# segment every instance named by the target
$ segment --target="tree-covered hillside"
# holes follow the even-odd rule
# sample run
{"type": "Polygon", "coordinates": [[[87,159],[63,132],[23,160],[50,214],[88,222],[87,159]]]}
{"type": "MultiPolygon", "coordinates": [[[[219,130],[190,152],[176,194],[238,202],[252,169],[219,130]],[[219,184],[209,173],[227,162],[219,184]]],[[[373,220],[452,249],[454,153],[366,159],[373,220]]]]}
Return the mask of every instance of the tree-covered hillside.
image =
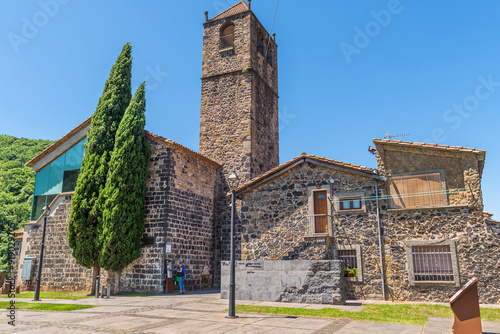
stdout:
{"type": "Polygon", "coordinates": [[[29,167],[25,167],[24,164],[50,145],[53,142],[49,140],[35,140],[15,137],[4,135],[0,135],[0,269],[7,269],[7,255],[8,257],[7,240],[10,222],[15,222],[16,228],[21,228],[23,223],[28,221],[30,214],[32,197],[34,188],[35,174],[29,167]]]}

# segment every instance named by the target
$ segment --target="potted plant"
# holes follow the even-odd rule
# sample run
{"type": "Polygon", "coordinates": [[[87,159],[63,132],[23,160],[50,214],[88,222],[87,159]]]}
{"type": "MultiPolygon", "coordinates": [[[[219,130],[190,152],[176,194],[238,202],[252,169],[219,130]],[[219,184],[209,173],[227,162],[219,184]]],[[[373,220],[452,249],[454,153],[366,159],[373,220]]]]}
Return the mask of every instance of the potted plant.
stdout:
{"type": "Polygon", "coordinates": [[[344,277],[352,277],[357,278],[358,276],[358,269],[356,268],[344,267],[344,277]]]}

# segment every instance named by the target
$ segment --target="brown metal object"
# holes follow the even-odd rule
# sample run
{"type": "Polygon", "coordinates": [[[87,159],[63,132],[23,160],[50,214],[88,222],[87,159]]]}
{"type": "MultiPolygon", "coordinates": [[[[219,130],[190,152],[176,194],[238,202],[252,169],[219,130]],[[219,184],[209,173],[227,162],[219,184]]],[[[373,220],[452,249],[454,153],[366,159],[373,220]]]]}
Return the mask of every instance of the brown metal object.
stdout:
{"type": "Polygon", "coordinates": [[[165,292],[166,294],[170,294],[174,293],[174,286],[173,267],[172,260],[167,259],[165,263],[166,263],[166,275],[165,288],[165,292]]]}
{"type": "Polygon", "coordinates": [[[478,294],[477,285],[478,279],[474,276],[470,281],[465,284],[455,295],[450,298],[450,305],[455,317],[453,327],[452,327],[454,334],[482,334],[482,330],[478,294]]]}
{"type": "Polygon", "coordinates": [[[4,286],[3,285],[4,280],[6,276],[6,274],[7,272],[3,270],[0,270],[0,287],[4,286]]]}

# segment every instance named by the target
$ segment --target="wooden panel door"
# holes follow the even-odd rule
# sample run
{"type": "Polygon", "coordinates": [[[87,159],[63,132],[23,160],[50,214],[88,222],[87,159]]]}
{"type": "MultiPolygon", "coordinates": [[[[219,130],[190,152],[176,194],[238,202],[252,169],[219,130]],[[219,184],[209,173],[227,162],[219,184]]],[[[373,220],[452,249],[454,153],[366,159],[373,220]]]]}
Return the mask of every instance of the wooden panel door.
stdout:
{"type": "Polygon", "coordinates": [[[327,220],[328,219],[327,214],[328,207],[327,204],[327,194],[326,190],[317,191],[313,192],[314,194],[314,205],[315,233],[327,233],[328,229],[327,220]]]}

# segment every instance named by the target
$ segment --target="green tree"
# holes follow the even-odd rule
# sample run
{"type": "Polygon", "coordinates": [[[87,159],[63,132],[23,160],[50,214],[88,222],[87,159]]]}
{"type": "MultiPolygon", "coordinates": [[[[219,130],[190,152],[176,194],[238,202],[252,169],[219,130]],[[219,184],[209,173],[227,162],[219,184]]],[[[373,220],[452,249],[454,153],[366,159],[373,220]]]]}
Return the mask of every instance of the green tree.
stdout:
{"type": "Polygon", "coordinates": [[[23,165],[42,151],[52,143],[52,141],[46,140],[35,140],[4,135],[0,135],[0,269],[9,271],[8,255],[9,251],[8,236],[11,231],[15,229],[22,228],[22,224],[29,221],[32,197],[34,188],[35,174],[29,167],[23,165]]]}
{"type": "Polygon", "coordinates": [[[92,122],[87,134],[87,142],[81,169],[72,201],[72,207],[68,224],[68,237],[69,245],[73,250],[73,256],[77,263],[87,268],[93,267],[92,293],[95,288],[95,278],[99,273],[98,257],[101,247],[99,238],[102,225],[102,215],[96,203],[100,193],[105,187],[109,163],[114,144],[117,129],[131,98],[131,69],[132,65],[131,44],[127,43],[118,57],[116,62],[112,68],[95,112],[92,117],[92,122]]]}
{"type": "Polygon", "coordinates": [[[100,195],[98,203],[102,206],[103,217],[102,249],[98,259],[101,267],[117,273],[116,278],[117,283],[115,293],[119,294],[119,283],[121,270],[140,256],[141,238],[144,231],[144,221],[145,213],[144,202],[148,169],[147,165],[150,154],[150,146],[146,140],[144,131],[145,121],[145,83],[142,83],[131,101],[120,124],[117,132],[105,189],[100,195]]]}

